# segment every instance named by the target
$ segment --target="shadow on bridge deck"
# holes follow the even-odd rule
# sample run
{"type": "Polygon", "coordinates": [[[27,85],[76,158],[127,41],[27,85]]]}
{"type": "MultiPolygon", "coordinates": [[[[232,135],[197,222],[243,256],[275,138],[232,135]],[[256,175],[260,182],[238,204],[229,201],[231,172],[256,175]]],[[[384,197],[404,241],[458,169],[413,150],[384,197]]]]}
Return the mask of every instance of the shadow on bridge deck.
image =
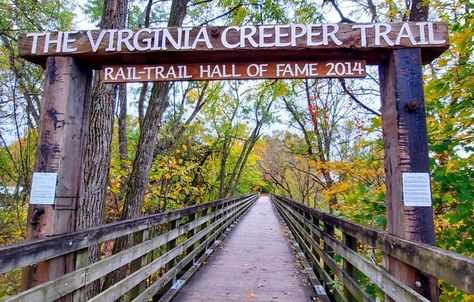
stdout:
{"type": "Polygon", "coordinates": [[[185,302],[211,301],[209,302],[238,301],[311,301],[311,290],[305,274],[301,272],[301,267],[297,262],[287,237],[268,196],[262,196],[235,228],[221,247],[184,287],[174,301],[185,302]]]}

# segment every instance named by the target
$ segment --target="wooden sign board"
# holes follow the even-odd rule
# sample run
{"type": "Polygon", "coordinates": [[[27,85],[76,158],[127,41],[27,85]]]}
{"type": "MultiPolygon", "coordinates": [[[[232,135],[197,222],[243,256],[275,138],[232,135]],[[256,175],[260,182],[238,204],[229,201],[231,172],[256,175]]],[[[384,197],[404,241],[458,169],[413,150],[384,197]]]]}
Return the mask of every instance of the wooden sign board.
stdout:
{"type": "Polygon", "coordinates": [[[18,42],[20,55],[27,60],[44,65],[48,56],[68,56],[77,58],[95,68],[100,68],[106,65],[149,64],[210,63],[280,61],[335,60],[343,58],[349,60],[366,60],[368,64],[378,64],[386,60],[392,49],[421,48],[424,63],[429,62],[441,54],[449,46],[447,28],[447,24],[432,22],[401,22],[395,23],[348,24],[347,23],[329,24],[298,24],[278,25],[211,27],[147,28],[137,30],[125,29],[113,29],[59,32],[26,33],[19,36],[18,42]]]}
{"type": "Polygon", "coordinates": [[[212,63],[190,64],[171,64],[149,65],[104,66],[100,73],[102,81],[106,83],[141,82],[164,81],[201,80],[221,80],[244,79],[286,79],[309,78],[358,78],[366,76],[366,62],[362,60],[355,60],[351,61],[325,61],[287,62],[283,63],[279,62],[257,63],[228,63],[218,64],[212,63]]]}

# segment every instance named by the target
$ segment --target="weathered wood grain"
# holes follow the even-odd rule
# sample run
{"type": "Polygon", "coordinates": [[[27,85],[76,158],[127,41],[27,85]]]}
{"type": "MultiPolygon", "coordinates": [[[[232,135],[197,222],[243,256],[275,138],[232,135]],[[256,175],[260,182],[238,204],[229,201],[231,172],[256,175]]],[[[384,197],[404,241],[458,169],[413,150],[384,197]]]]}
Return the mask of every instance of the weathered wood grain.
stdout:
{"type": "MultiPolygon", "coordinates": [[[[80,185],[81,169],[83,154],[84,134],[87,128],[88,118],[88,96],[91,84],[91,71],[82,68],[73,58],[61,57],[49,57],[47,63],[43,97],[44,101],[41,106],[41,118],[39,124],[39,136],[37,146],[34,171],[39,172],[57,173],[57,181],[54,205],[29,205],[26,236],[27,239],[35,239],[75,231],[76,208],[80,185]]],[[[69,254],[51,261],[38,263],[35,267],[29,267],[24,270],[22,288],[28,288],[57,277],[74,269],[74,258],[69,254]]],[[[24,251],[14,253],[14,257],[21,255],[24,251]]]]}
{"type": "MultiPolygon", "coordinates": [[[[357,239],[345,233],[343,233],[343,239],[344,245],[353,250],[357,252],[358,245],[357,243],[357,239]]],[[[352,279],[357,280],[358,276],[358,272],[356,268],[349,262],[346,260],[344,260],[344,269],[347,273],[352,279]]],[[[358,301],[352,294],[351,292],[346,289],[345,292],[347,299],[349,302],[358,301]]]]}
{"type": "MultiPolygon", "coordinates": [[[[293,227],[292,231],[288,233],[289,238],[295,249],[297,255],[299,255],[299,259],[307,275],[310,282],[314,289],[317,299],[322,302],[329,302],[331,301],[328,295],[328,293],[324,288],[318,278],[317,278],[312,265],[309,264],[307,257],[311,257],[312,255],[311,251],[307,244],[308,242],[297,233],[293,227]],[[296,238],[294,237],[292,232],[295,234],[296,238]]],[[[330,289],[340,294],[338,290],[334,287],[330,289]]],[[[280,217],[282,217],[281,209],[277,208],[280,217]]],[[[318,268],[321,269],[320,265],[317,264],[318,268]]],[[[285,220],[286,216],[282,218],[286,222],[285,220]]],[[[287,227],[289,225],[286,223],[287,227]]],[[[335,300],[339,301],[338,299],[335,300]]]]}
{"type": "MultiPolygon", "coordinates": [[[[393,51],[388,61],[380,66],[381,91],[382,99],[382,122],[384,145],[385,172],[386,178],[387,231],[392,234],[408,240],[434,245],[435,241],[433,211],[432,206],[414,207],[408,207],[404,205],[402,174],[406,172],[430,172],[429,165],[428,145],[423,90],[423,80],[420,51],[415,49],[393,51]]],[[[432,301],[439,301],[437,280],[421,274],[415,269],[391,257],[387,259],[389,272],[432,301]],[[421,286],[414,286],[417,281],[421,286]]]]}

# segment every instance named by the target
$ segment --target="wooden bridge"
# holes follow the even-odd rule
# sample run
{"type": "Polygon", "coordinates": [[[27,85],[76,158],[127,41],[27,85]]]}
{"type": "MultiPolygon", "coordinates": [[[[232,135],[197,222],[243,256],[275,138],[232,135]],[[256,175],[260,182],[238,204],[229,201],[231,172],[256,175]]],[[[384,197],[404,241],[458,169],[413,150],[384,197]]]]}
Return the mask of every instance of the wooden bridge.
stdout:
{"type": "Polygon", "coordinates": [[[125,275],[109,287],[102,286],[89,301],[114,301],[120,299],[124,301],[295,301],[375,301],[374,295],[397,301],[429,301],[410,286],[402,283],[383,269],[382,261],[386,257],[393,257],[433,277],[441,280],[473,295],[474,260],[439,248],[412,242],[323,213],[286,198],[253,195],[220,200],[172,211],[37,240],[0,247],[0,273],[27,267],[33,267],[53,261],[76,261],[75,270],[61,276],[50,276],[48,280],[18,294],[5,301],[86,301],[90,292],[86,289],[115,271],[127,269],[125,275]],[[88,263],[88,248],[99,245],[106,246],[118,238],[127,238],[130,243],[126,250],[116,253],[106,253],[95,263],[88,263]]]}

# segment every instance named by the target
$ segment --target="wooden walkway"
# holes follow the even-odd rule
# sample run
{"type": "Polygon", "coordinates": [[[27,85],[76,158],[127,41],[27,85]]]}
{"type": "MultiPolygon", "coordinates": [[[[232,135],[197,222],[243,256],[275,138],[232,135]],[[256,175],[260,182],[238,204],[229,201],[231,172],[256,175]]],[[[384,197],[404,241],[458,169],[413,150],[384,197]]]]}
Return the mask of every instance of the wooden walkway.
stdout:
{"type": "Polygon", "coordinates": [[[311,301],[311,289],[306,277],[296,259],[287,236],[282,227],[268,196],[262,196],[230,234],[221,247],[210,258],[189,282],[184,285],[182,290],[174,301],[187,302],[259,301],[295,301],[311,301]]]}

